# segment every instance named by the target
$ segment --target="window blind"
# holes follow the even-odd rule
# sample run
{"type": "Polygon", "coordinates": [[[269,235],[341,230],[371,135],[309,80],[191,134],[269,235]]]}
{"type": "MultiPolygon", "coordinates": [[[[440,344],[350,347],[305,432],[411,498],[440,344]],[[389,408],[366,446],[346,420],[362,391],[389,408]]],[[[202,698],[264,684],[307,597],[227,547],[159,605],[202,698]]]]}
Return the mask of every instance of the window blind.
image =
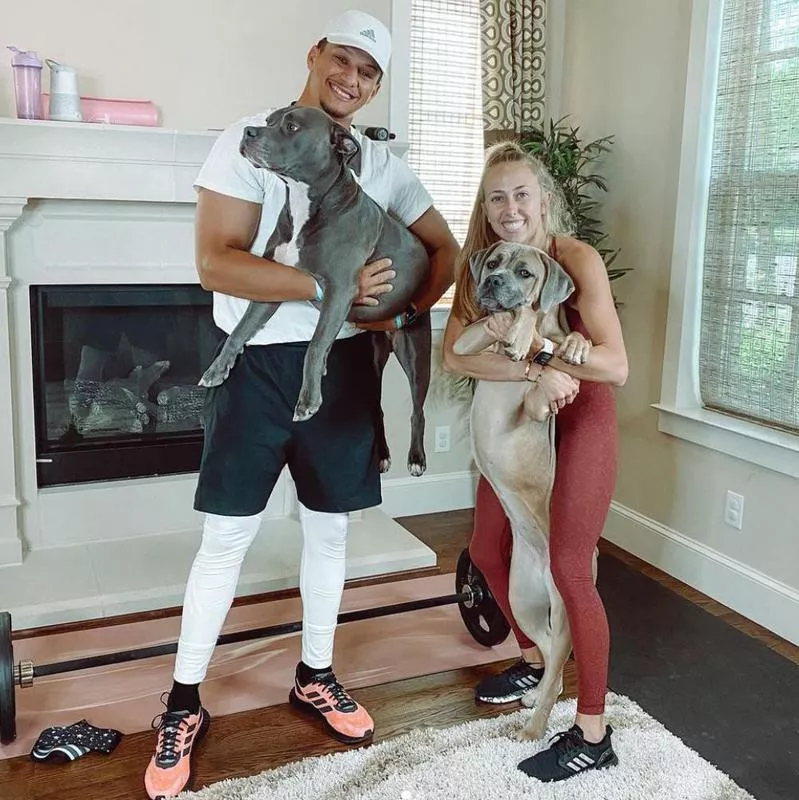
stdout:
{"type": "Polygon", "coordinates": [[[702,401],[706,407],[799,433],[799,0],[725,0],[723,14],[718,83],[715,106],[702,287],[699,375],[702,401]]]}
{"type": "Polygon", "coordinates": [[[411,15],[409,126],[408,162],[432,196],[435,205],[447,221],[456,239],[463,245],[483,163],[483,132],[480,49],[480,12],[478,0],[412,0],[411,15]]]}

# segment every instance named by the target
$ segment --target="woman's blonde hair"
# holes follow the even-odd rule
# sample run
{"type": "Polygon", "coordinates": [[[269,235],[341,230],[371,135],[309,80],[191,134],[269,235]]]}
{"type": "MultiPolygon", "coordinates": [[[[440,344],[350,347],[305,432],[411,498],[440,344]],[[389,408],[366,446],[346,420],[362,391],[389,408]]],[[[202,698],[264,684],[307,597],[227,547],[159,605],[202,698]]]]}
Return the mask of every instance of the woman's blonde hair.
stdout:
{"type": "Polygon", "coordinates": [[[544,226],[548,243],[551,237],[568,235],[572,233],[572,220],[561,191],[544,164],[514,141],[504,141],[491,146],[486,152],[480,183],[471,214],[466,239],[455,269],[456,283],[452,312],[457,318],[467,325],[485,315],[477,306],[475,297],[476,287],[469,265],[470,258],[479,251],[489,247],[500,239],[489,225],[483,206],[485,198],[484,184],[488,170],[500,164],[518,163],[528,167],[538,182],[542,196],[547,198],[544,226]]]}

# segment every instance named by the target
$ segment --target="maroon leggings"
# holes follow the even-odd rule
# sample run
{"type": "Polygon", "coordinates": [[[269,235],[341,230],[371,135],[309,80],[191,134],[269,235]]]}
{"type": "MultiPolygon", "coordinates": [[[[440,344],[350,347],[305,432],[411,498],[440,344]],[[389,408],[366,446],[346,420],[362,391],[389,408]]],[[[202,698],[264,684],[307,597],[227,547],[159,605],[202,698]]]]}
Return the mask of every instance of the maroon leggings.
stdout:
{"type": "MultiPolygon", "coordinates": [[[[601,714],[604,710],[609,654],[609,632],[605,609],[592,580],[592,557],[606,519],[616,479],[617,442],[615,402],[612,387],[595,383],[582,382],[576,401],[560,410],[556,418],[556,471],[551,503],[550,536],[551,571],[566,608],[578,673],[578,713],[601,714]]],[[[533,646],[514,620],[508,601],[509,572],[512,544],[510,525],[503,508],[487,480],[481,476],[477,490],[473,534],[469,548],[472,560],[481,571],[512,628],[521,648],[525,649],[533,646]]]]}

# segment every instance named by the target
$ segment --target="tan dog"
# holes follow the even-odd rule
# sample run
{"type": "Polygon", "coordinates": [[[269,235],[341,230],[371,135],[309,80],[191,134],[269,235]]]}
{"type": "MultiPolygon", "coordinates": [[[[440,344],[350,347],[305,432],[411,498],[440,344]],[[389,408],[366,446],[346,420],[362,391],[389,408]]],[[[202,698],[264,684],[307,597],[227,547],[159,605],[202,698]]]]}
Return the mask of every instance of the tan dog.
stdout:
{"type": "MultiPolygon", "coordinates": [[[[555,428],[549,405],[541,388],[530,382],[478,381],[471,409],[471,432],[474,457],[479,469],[493,487],[512,525],[513,547],[510,571],[509,601],[518,626],[539,646],[546,667],[540,684],[521,699],[523,704],[536,710],[520,736],[526,739],[543,737],[552,707],[562,691],[564,666],[572,647],[565,607],[551,577],[549,558],[549,510],[555,470],[555,428]]],[[[453,347],[457,355],[477,354],[491,347],[517,361],[527,358],[536,331],[557,344],[556,356],[571,364],[585,364],[591,345],[581,334],[569,331],[562,303],[574,292],[574,284],[566,272],[546,253],[531,246],[502,242],[476,254],[469,263],[477,288],[477,304],[490,313],[513,311],[515,318],[505,342],[497,343],[485,329],[486,317],[466,328],[453,347]]]]}

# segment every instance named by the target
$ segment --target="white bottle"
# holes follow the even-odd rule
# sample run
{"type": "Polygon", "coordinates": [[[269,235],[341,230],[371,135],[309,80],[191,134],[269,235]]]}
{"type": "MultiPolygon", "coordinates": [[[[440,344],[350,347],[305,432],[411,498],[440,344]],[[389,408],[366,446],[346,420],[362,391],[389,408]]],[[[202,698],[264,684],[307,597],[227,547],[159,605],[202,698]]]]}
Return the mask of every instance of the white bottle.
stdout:
{"type": "Polygon", "coordinates": [[[49,119],[63,121],[82,121],[80,98],[77,86],[77,75],[73,68],[59,63],[51,59],[45,59],[50,71],[50,82],[49,119]]]}

